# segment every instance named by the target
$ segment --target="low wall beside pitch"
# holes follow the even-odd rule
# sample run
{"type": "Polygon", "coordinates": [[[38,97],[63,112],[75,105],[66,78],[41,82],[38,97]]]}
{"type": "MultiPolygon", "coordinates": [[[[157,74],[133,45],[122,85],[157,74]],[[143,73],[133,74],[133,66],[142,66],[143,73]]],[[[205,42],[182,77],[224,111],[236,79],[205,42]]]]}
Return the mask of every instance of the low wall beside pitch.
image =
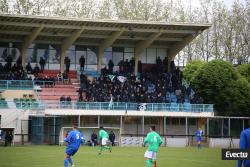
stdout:
{"type": "Polygon", "coordinates": [[[169,147],[186,147],[188,142],[188,138],[167,138],[166,141],[166,146],[169,147]]]}
{"type": "Polygon", "coordinates": [[[218,148],[239,148],[239,139],[225,138],[209,138],[209,147],[213,148],[217,147],[218,148]]]}

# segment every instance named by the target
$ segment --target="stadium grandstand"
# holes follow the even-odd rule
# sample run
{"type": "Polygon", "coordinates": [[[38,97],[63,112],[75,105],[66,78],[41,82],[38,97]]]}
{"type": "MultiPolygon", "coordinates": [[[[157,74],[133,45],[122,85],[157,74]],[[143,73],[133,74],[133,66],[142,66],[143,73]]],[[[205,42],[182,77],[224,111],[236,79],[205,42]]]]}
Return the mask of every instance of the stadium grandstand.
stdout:
{"type": "Polygon", "coordinates": [[[226,117],[216,116],[212,104],[204,104],[202,98],[198,96],[183,78],[181,69],[174,64],[174,59],[177,54],[196,37],[211,26],[210,24],[176,23],[171,23],[132,21],[97,20],[83,19],[30,16],[0,15],[0,121],[0,127],[6,132],[12,132],[14,136],[14,143],[19,144],[61,144],[65,135],[73,124],[77,124],[89,141],[92,132],[97,130],[99,126],[104,126],[108,131],[113,130],[117,137],[116,144],[122,146],[141,146],[145,135],[151,125],[156,125],[156,130],[163,136],[164,146],[186,147],[195,144],[195,132],[199,126],[204,132],[204,145],[212,147],[238,147],[240,133],[245,126],[250,124],[248,117],[226,117]]]}

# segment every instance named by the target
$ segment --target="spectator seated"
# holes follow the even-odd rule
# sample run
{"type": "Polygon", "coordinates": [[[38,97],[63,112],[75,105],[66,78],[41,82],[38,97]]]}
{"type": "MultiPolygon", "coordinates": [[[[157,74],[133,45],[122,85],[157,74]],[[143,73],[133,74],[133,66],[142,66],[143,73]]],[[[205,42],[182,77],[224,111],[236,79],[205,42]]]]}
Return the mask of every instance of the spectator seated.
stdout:
{"type": "Polygon", "coordinates": [[[37,85],[45,87],[54,87],[55,85],[55,78],[51,77],[46,77],[48,76],[42,77],[44,76],[39,76],[37,75],[34,79],[36,85],[37,85]]]}
{"type": "Polygon", "coordinates": [[[63,95],[62,97],[61,95],[60,102],[60,107],[63,108],[71,108],[71,104],[72,106],[71,101],[71,97],[70,96],[66,97],[63,95]]]}

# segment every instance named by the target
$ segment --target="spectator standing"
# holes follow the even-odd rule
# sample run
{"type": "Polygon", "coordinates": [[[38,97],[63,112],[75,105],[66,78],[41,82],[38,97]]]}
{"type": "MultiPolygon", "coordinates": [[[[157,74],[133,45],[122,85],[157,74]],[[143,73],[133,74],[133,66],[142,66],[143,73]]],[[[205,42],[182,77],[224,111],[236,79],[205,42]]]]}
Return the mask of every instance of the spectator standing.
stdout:
{"type": "Polygon", "coordinates": [[[38,75],[39,71],[40,73],[40,67],[39,69],[38,64],[36,64],[33,70],[33,73],[37,75],[38,75]]]}
{"type": "Polygon", "coordinates": [[[39,62],[41,69],[42,73],[44,70],[44,68],[46,63],[44,58],[42,57],[40,57],[40,61],[39,62]]]}
{"type": "Polygon", "coordinates": [[[111,142],[112,146],[115,146],[115,135],[113,131],[111,131],[109,135],[109,139],[111,142]]]}
{"type": "Polygon", "coordinates": [[[79,101],[83,101],[83,94],[82,96],[83,91],[80,87],[78,93],[79,93],[78,100],[79,101]]]}
{"type": "Polygon", "coordinates": [[[118,64],[119,68],[119,72],[122,73],[124,72],[124,61],[122,59],[118,64]]]}
{"type": "Polygon", "coordinates": [[[130,71],[128,72],[133,73],[134,70],[135,60],[136,59],[132,58],[129,63],[129,67],[130,65],[129,69],[130,71]]]}
{"type": "Polygon", "coordinates": [[[142,71],[142,64],[140,60],[138,62],[138,73],[140,73],[141,75],[142,71]]]}
{"type": "Polygon", "coordinates": [[[29,74],[33,73],[32,72],[32,68],[29,62],[26,66],[26,72],[29,74]]]}
{"type": "Polygon", "coordinates": [[[81,56],[79,60],[80,67],[80,71],[83,72],[84,70],[85,63],[85,59],[84,56],[81,56]]]}
{"type": "Polygon", "coordinates": [[[5,147],[9,145],[11,146],[12,144],[13,136],[11,132],[8,132],[5,137],[5,147]]]}
{"type": "Polygon", "coordinates": [[[110,72],[112,75],[113,71],[114,64],[112,60],[109,60],[108,67],[109,74],[110,72]]]}
{"type": "Polygon", "coordinates": [[[168,71],[168,58],[166,56],[163,61],[163,69],[166,74],[168,71]]]}
{"type": "Polygon", "coordinates": [[[68,73],[69,72],[71,60],[67,57],[65,57],[64,62],[64,63],[66,67],[66,72],[68,73]]]}
{"type": "Polygon", "coordinates": [[[96,146],[97,144],[97,134],[94,132],[96,131],[94,131],[91,136],[92,146],[96,146]]]}

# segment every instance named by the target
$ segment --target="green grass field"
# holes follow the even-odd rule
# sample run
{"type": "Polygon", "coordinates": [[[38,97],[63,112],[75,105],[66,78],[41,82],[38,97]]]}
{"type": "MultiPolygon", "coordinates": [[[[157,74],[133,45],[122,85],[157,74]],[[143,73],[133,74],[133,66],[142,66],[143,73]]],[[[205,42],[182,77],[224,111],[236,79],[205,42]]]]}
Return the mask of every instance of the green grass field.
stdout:
{"type": "MultiPolygon", "coordinates": [[[[5,167],[63,167],[63,161],[65,146],[28,146],[22,147],[16,146],[18,147],[0,147],[0,167],[5,167]]],[[[190,148],[170,148],[162,147],[159,151],[157,158],[158,167],[236,167],[236,161],[221,161],[221,149],[217,149],[205,148],[198,150],[194,147],[190,148]]],[[[85,146],[80,148],[80,149],[73,158],[76,167],[145,167],[145,160],[143,157],[146,148],[139,148],[113,147],[112,154],[107,151],[102,155],[98,157],[98,147],[89,147],[85,146]]]]}

